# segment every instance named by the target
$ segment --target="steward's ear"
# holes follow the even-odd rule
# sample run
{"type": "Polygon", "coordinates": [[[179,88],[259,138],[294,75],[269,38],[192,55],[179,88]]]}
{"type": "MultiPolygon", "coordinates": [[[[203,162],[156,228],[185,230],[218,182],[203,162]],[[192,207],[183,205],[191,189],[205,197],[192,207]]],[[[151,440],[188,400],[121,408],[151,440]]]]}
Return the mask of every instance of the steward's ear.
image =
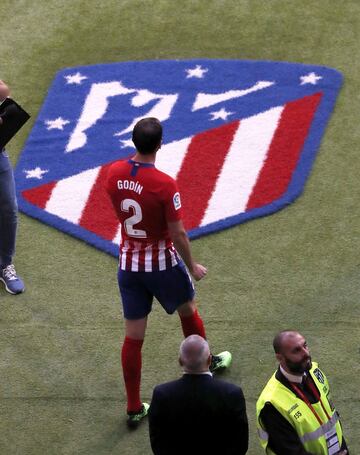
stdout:
{"type": "Polygon", "coordinates": [[[210,366],[211,364],[212,359],[212,355],[210,354],[207,360],[207,366],[210,366]]]}
{"type": "Polygon", "coordinates": [[[280,353],[276,353],[275,356],[276,354],[276,358],[280,364],[281,363],[283,362],[283,355],[280,353]]]}
{"type": "Polygon", "coordinates": [[[180,357],[178,360],[179,362],[179,364],[182,368],[183,365],[183,363],[180,357]]]}

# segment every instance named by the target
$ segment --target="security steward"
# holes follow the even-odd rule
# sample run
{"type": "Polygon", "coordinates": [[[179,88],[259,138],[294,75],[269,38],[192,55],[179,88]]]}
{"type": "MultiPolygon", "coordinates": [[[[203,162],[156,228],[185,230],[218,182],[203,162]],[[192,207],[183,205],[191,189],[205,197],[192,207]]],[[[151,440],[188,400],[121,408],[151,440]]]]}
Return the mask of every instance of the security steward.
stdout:
{"type": "Polygon", "coordinates": [[[267,454],[286,455],[345,455],[349,453],[344,439],[339,416],[332,402],[330,395],[329,384],[325,375],[319,368],[317,363],[312,362],[308,347],[305,339],[299,332],[286,330],[276,335],[273,342],[274,351],[279,362],[279,367],[262,391],[256,405],[258,433],[261,445],[267,454]]]}

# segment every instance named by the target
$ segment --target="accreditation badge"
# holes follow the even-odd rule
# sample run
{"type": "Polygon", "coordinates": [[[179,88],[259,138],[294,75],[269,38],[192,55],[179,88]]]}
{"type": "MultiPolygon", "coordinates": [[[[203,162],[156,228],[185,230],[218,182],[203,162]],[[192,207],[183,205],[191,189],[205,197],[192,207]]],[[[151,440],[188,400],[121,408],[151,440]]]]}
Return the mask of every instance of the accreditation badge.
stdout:
{"type": "Polygon", "coordinates": [[[340,446],[338,438],[335,427],[332,428],[332,429],[325,433],[325,436],[329,455],[333,455],[337,454],[340,450],[340,446]]]}

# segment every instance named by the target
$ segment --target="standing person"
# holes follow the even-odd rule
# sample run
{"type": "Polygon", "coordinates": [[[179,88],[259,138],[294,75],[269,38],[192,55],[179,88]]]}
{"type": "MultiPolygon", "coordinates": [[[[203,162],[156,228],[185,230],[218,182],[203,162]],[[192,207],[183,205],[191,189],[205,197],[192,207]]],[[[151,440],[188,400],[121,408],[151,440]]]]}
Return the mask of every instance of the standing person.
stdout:
{"type": "Polygon", "coordinates": [[[182,454],[191,455],[205,454],[212,455],[218,454],[225,455],[244,455],[248,448],[248,423],[244,396],[241,388],[230,383],[213,378],[209,368],[211,361],[211,355],[207,341],[197,335],[191,335],[181,342],[179,361],[185,374],[179,379],[156,386],[153,392],[149,413],[149,431],[152,450],[155,455],[178,455],[182,454]]]}
{"type": "MultiPolygon", "coordinates": [[[[15,251],[16,234],[17,226],[17,204],[13,171],[10,161],[5,149],[0,150],[0,280],[4,283],[6,291],[12,294],[18,294],[23,292],[25,288],[22,280],[17,274],[14,266],[12,262],[15,251]]],[[[10,94],[9,88],[4,82],[0,80],[0,105],[10,94]]],[[[2,126],[6,127],[7,118],[11,117],[11,106],[0,115],[0,135],[2,126]]]]}
{"type": "Polygon", "coordinates": [[[332,455],[336,454],[344,455],[348,453],[338,414],[331,400],[328,380],[325,375],[319,368],[317,363],[312,362],[308,346],[304,337],[299,332],[286,330],[276,335],[273,341],[273,345],[279,367],[267,384],[258,399],[256,408],[258,429],[261,444],[267,454],[286,455],[332,455]]]}
{"type": "MultiPolygon", "coordinates": [[[[141,351],[146,329],[148,315],[151,311],[153,296],[157,299],[169,315],[178,311],[184,336],[197,334],[205,338],[204,326],[195,304],[193,284],[184,264],[195,280],[200,280],[208,273],[204,266],[196,262],[192,256],[189,242],[181,217],[181,203],[180,196],[175,180],[155,167],[156,152],[161,148],[162,134],[162,125],[157,118],[144,118],[135,125],[131,136],[137,151],[132,159],[117,162],[111,165],[108,172],[106,187],[121,225],[121,237],[119,258],[118,281],[122,300],[125,323],[125,338],[122,349],[122,365],[127,397],[128,426],[135,426],[147,413],[149,404],[140,402],[141,351]]],[[[231,362],[231,354],[226,351],[213,357],[212,370],[229,366],[231,362]]]]}

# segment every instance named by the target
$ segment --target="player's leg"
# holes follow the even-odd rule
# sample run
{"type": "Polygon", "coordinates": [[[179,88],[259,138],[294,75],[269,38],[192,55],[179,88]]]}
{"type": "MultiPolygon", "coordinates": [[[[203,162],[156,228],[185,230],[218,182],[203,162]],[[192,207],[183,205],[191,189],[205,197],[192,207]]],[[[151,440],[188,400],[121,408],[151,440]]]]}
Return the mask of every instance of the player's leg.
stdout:
{"type": "MultiPolygon", "coordinates": [[[[185,337],[195,334],[206,338],[205,328],[196,306],[194,298],[195,292],[191,278],[182,262],[166,271],[154,273],[150,288],[154,295],[166,311],[167,313],[171,314],[177,311],[180,317],[183,333],[185,337]]],[[[210,368],[213,371],[228,367],[231,362],[231,354],[227,350],[217,355],[212,355],[212,364],[210,368]]]]}
{"type": "MultiPolygon", "coordinates": [[[[183,333],[185,338],[191,335],[196,334],[201,336],[206,339],[206,335],[204,325],[196,306],[194,298],[178,306],[177,311],[180,317],[183,333]]],[[[212,359],[210,369],[212,372],[226,368],[230,366],[232,358],[231,352],[224,351],[216,355],[212,355],[212,359]]],[[[188,282],[185,276],[185,281],[181,284],[186,287],[188,282]]],[[[191,278],[187,275],[191,282],[191,278]]]]}
{"type": "Polygon", "coordinates": [[[125,324],[125,336],[121,353],[121,359],[125,386],[127,397],[127,402],[128,424],[135,427],[138,422],[147,412],[148,405],[141,402],[140,397],[141,370],[142,362],[142,356],[141,352],[147,324],[147,316],[151,310],[152,297],[142,284],[138,273],[119,270],[118,276],[118,280],[122,301],[125,324]]]}
{"type": "Polygon", "coordinates": [[[185,338],[191,335],[196,334],[206,339],[206,335],[204,325],[201,317],[196,307],[195,300],[191,300],[179,306],[177,309],[180,319],[183,333],[185,338]]]}
{"type": "Polygon", "coordinates": [[[141,409],[142,405],[140,397],[141,370],[142,364],[142,354],[141,352],[147,324],[147,316],[145,318],[134,320],[125,319],[125,336],[121,353],[121,358],[123,374],[127,397],[127,412],[130,413],[137,412],[141,409]]]}
{"type": "Polygon", "coordinates": [[[133,320],[124,318],[125,324],[125,336],[131,338],[131,339],[144,340],[146,331],[147,323],[147,317],[139,319],[137,319],[133,320]]]}
{"type": "Polygon", "coordinates": [[[197,310],[194,298],[195,292],[192,280],[184,264],[181,262],[170,269],[163,271],[154,273],[150,289],[167,313],[171,314],[177,311],[180,317],[182,329],[185,337],[196,333],[206,339],[206,336],[203,322],[197,310]]]}
{"type": "MultiPolygon", "coordinates": [[[[206,338],[203,322],[199,314],[194,299],[180,306],[177,310],[180,317],[182,327],[185,338],[193,334],[196,334],[206,338]]],[[[227,351],[224,351],[216,355],[212,355],[212,358],[210,366],[210,371],[214,372],[214,371],[223,369],[229,367],[231,363],[232,357],[231,353],[227,351]]]]}

